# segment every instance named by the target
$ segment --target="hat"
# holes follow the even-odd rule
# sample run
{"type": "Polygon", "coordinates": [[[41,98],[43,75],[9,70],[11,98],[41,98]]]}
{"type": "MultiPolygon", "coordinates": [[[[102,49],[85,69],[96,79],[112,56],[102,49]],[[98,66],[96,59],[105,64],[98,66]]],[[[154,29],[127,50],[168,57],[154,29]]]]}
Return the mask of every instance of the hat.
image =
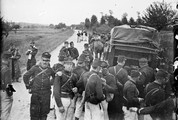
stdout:
{"type": "Polygon", "coordinates": [[[159,69],[156,74],[156,78],[161,78],[159,77],[163,78],[166,78],[168,74],[168,72],[162,69],[159,69]]]}
{"type": "Polygon", "coordinates": [[[94,68],[100,66],[101,66],[101,61],[100,60],[96,58],[96,60],[95,58],[92,64],[92,68],[93,66],[94,68]]]}
{"type": "Polygon", "coordinates": [[[126,60],[125,56],[121,55],[119,55],[117,59],[118,62],[121,63],[126,60]]]}
{"type": "Polygon", "coordinates": [[[129,76],[133,77],[137,77],[141,75],[141,73],[137,70],[131,70],[131,75],[129,76]]]}
{"type": "Polygon", "coordinates": [[[75,42],[71,41],[70,44],[73,44],[75,42]]]}
{"type": "Polygon", "coordinates": [[[48,52],[44,52],[42,55],[42,57],[50,59],[51,58],[51,54],[48,52]]]}
{"type": "Polygon", "coordinates": [[[101,66],[102,68],[106,68],[110,66],[109,65],[108,61],[101,61],[101,66]]]}
{"type": "Polygon", "coordinates": [[[64,44],[69,44],[69,42],[67,41],[65,41],[64,44]]]}
{"type": "Polygon", "coordinates": [[[2,54],[2,58],[8,59],[9,58],[12,56],[11,52],[7,51],[4,51],[2,54]]]}
{"type": "Polygon", "coordinates": [[[141,58],[140,60],[139,58],[139,63],[147,63],[149,61],[145,58],[141,58]]]}

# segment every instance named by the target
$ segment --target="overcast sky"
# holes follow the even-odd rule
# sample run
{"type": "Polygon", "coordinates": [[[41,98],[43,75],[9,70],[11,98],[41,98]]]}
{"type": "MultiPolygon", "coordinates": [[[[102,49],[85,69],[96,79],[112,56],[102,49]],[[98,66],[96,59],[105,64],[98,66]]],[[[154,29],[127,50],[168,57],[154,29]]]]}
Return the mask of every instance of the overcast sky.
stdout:
{"type": "MultiPolygon", "coordinates": [[[[65,23],[67,25],[75,24],[79,24],[80,22],[84,22],[86,18],[90,19],[92,15],[96,15],[99,21],[101,17],[101,11],[105,14],[109,14],[109,10],[113,10],[113,16],[119,19],[121,19],[124,12],[128,13],[128,18],[133,17],[135,20],[137,17],[137,13],[138,11],[142,14],[145,9],[152,3],[156,1],[162,2],[163,0],[5,0],[1,0],[1,16],[3,16],[5,20],[15,22],[26,22],[30,23],[51,24],[57,24],[61,22],[65,23]]],[[[168,3],[171,3],[172,8],[175,9],[176,3],[178,3],[178,0],[164,0],[164,1],[168,3]]]]}

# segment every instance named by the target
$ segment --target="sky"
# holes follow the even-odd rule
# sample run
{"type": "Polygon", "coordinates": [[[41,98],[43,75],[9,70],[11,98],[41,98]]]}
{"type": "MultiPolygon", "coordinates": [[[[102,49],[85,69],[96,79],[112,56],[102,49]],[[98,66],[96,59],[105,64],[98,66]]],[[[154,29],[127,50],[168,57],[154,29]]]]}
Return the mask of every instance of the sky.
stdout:
{"type": "Polygon", "coordinates": [[[171,4],[172,8],[175,9],[176,5],[178,2],[178,0],[1,0],[1,15],[6,21],[19,22],[35,23],[44,24],[53,24],[55,25],[61,23],[61,22],[67,24],[65,25],[78,24],[81,22],[84,22],[86,18],[92,19],[91,18],[92,15],[96,15],[99,21],[102,15],[101,13],[105,14],[109,14],[109,10],[113,10],[113,16],[116,18],[121,19],[123,14],[126,13],[128,14],[128,19],[132,16],[135,20],[137,17],[137,12],[140,12],[140,15],[142,15],[146,8],[152,3],[157,1],[161,2],[163,1],[171,4]]]}

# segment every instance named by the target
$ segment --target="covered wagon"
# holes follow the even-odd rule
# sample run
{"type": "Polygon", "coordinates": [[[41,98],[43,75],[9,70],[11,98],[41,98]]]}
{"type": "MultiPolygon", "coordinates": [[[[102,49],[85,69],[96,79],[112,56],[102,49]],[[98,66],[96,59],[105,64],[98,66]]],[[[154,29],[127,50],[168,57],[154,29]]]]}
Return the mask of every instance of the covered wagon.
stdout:
{"type": "Polygon", "coordinates": [[[127,60],[126,61],[126,65],[131,66],[139,66],[138,60],[143,57],[148,59],[149,63],[150,66],[154,68],[157,67],[158,63],[158,55],[160,50],[159,47],[159,36],[157,30],[153,28],[145,26],[137,25],[132,25],[134,26],[128,25],[122,25],[120,26],[115,26],[115,27],[111,29],[111,36],[109,44],[109,48],[107,52],[106,58],[111,66],[117,64],[117,58],[119,55],[123,55],[126,56],[127,60]]]}

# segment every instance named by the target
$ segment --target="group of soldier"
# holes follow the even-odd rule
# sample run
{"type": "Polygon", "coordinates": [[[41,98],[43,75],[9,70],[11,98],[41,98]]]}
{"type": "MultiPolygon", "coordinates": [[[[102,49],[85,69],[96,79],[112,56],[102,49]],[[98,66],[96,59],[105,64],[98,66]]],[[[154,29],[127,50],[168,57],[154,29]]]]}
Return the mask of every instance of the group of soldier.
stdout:
{"type": "Polygon", "coordinates": [[[162,120],[172,120],[172,115],[177,104],[177,99],[174,97],[171,86],[171,75],[165,69],[157,69],[157,71],[148,66],[148,60],[144,58],[139,59],[139,68],[132,68],[128,66],[125,66],[126,58],[125,56],[118,56],[117,61],[117,65],[110,67],[108,61],[102,61],[99,59],[93,59],[93,57],[88,44],[84,44],[84,50],[79,57],[78,50],[74,46],[73,42],[70,43],[70,47],[69,48],[67,40],[59,53],[58,62],[51,68],[49,63],[51,56],[48,52],[44,52],[41,57],[41,60],[39,64],[34,66],[24,74],[23,79],[27,89],[29,89],[31,94],[30,113],[31,120],[47,120],[47,115],[50,111],[51,90],[51,86],[53,86],[53,95],[55,102],[55,112],[57,120],[79,120],[84,113],[84,120],[111,120],[124,119],[128,110],[130,115],[134,111],[137,115],[137,119],[142,120],[144,119],[144,114],[149,114],[153,120],[159,119],[162,120]],[[75,66],[74,62],[75,60],[77,64],[75,66]]]}
{"type": "MultiPolygon", "coordinates": [[[[64,47],[59,51],[58,62],[52,68],[50,65],[51,54],[45,51],[41,56],[40,64],[36,64],[35,56],[38,51],[32,42],[31,49],[27,51],[28,59],[27,65],[28,71],[22,76],[26,87],[31,95],[30,110],[30,116],[31,120],[46,120],[47,116],[50,111],[50,106],[51,96],[53,96],[55,101],[55,112],[57,120],[79,120],[84,113],[84,120],[113,120],[124,119],[127,112],[132,113],[132,112],[136,113],[139,120],[144,120],[144,114],[150,114],[153,120],[172,120],[172,115],[177,105],[177,100],[172,91],[171,84],[171,74],[165,70],[159,69],[156,71],[152,68],[148,66],[148,60],[144,58],[139,59],[139,68],[132,68],[129,66],[125,66],[126,58],[125,56],[118,56],[117,61],[117,65],[113,66],[109,65],[108,61],[102,61],[99,59],[94,59],[88,44],[84,44],[84,50],[80,56],[78,51],[74,46],[73,42],[68,43],[68,41],[64,42],[64,47]],[[68,47],[69,43],[71,47],[68,47]],[[53,89],[51,90],[51,85],[53,89]]],[[[10,76],[8,66],[9,53],[5,52],[2,56],[2,68],[3,72],[2,77],[1,96],[4,96],[6,100],[15,90],[14,90],[8,77],[10,76]],[[10,92],[5,90],[10,88],[10,92]]],[[[1,119],[5,120],[8,118],[10,111],[6,111],[6,115],[1,109],[1,119]]],[[[6,105],[2,103],[2,108],[5,107],[6,105]]],[[[8,98],[9,102],[13,100],[8,98]]]]}

